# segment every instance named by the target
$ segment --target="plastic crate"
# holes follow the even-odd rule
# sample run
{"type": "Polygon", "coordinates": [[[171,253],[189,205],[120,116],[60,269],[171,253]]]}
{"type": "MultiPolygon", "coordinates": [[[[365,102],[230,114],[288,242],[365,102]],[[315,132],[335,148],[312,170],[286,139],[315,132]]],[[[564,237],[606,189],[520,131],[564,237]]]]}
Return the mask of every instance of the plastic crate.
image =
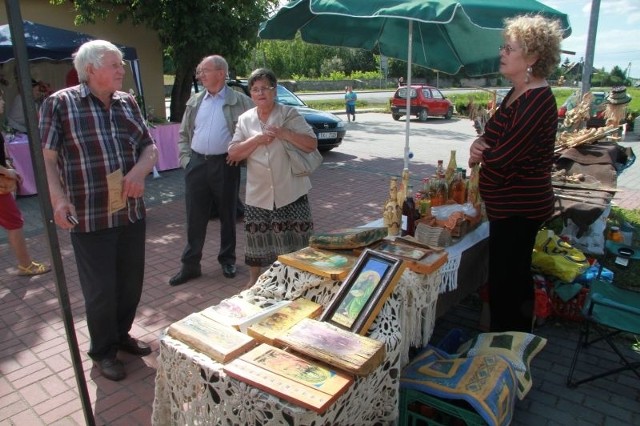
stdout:
{"type": "Polygon", "coordinates": [[[589,288],[583,287],[577,295],[568,301],[564,301],[553,292],[552,291],[551,302],[553,316],[572,321],[582,321],[584,318],[582,314],[582,310],[589,292],[589,288]]]}
{"type": "Polygon", "coordinates": [[[487,425],[483,418],[474,411],[466,402],[457,400],[449,400],[441,399],[412,389],[400,388],[399,426],[404,426],[475,426],[480,426],[487,425]]]}

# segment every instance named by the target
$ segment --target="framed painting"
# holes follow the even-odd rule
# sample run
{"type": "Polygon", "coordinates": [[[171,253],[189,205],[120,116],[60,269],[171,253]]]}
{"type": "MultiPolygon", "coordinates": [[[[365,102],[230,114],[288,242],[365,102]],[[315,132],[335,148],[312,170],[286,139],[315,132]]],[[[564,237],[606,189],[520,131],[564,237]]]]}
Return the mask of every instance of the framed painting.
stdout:
{"type": "Polygon", "coordinates": [[[405,265],[403,260],[378,251],[366,248],[359,257],[355,265],[322,315],[320,321],[328,322],[340,328],[362,335],[366,334],[386,300],[390,295],[405,269],[405,265]]]}
{"type": "Polygon", "coordinates": [[[396,256],[399,256],[413,260],[419,260],[423,258],[433,251],[426,249],[406,244],[398,243],[391,241],[384,241],[374,248],[377,250],[396,256]]]}
{"type": "Polygon", "coordinates": [[[281,263],[295,267],[318,275],[336,280],[343,280],[348,274],[355,264],[357,259],[354,255],[340,253],[333,251],[318,249],[311,247],[307,247],[292,253],[279,255],[278,259],[281,263]]]}

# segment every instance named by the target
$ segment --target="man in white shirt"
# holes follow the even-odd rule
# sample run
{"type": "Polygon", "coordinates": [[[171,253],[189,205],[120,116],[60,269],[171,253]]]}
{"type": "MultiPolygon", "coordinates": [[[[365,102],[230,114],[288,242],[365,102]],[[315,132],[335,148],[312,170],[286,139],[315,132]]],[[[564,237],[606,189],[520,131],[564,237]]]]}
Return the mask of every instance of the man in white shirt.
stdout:
{"type": "Polygon", "coordinates": [[[226,278],[233,278],[236,273],[236,213],[240,180],[240,166],[236,163],[228,161],[227,156],[228,145],[232,138],[239,115],[254,106],[253,101],[248,97],[227,87],[228,64],[224,58],[218,55],[213,55],[204,58],[197,68],[197,75],[205,90],[192,96],[187,103],[179,134],[180,163],[185,170],[185,196],[187,219],[187,243],[181,258],[182,266],[180,270],[168,283],[172,286],[180,285],[201,275],[201,257],[212,206],[216,206],[221,222],[220,250],[218,256],[218,261],[226,278]]]}

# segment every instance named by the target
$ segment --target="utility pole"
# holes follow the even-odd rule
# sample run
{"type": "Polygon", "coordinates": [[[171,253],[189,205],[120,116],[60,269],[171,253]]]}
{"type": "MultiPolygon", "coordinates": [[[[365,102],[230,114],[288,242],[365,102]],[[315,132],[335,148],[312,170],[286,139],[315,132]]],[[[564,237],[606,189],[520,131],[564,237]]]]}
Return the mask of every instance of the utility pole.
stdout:
{"type": "Polygon", "coordinates": [[[592,72],[595,47],[595,42],[597,31],[600,4],[600,0],[592,0],[591,12],[588,32],[588,36],[586,49],[585,60],[582,76],[582,86],[581,90],[582,94],[589,92],[591,87],[591,76],[592,72]]]}

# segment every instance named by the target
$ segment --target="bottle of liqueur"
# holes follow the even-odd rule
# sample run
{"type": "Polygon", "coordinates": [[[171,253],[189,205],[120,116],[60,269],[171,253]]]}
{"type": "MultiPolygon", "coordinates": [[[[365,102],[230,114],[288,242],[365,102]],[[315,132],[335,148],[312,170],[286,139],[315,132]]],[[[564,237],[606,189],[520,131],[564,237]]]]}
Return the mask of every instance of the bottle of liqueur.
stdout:
{"type": "Polygon", "coordinates": [[[413,189],[412,185],[407,185],[406,197],[402,206],[402,234],[403,236],[408,235],[413,236],[415,232],[416,210],[415,201],[413,197],[413,189]]]}
{"type": "Polygon", "coordinates": [[[445,172],[445,177],[446,183],[450,186],[452,181],[455,176],[456,171],[457,167],[456,158],[456,150],[451,150],[451,152],[449,162],[447,168],[445,172]]]}
{"type": "Polygon", "coordinates": [[[464,180],[462,176],[462,171],[458,170],[455,174],[453,179],[449,188],[449,198],[456,202],[458,204],[464,204],[466,199],[466,185],[464,180]]]}

